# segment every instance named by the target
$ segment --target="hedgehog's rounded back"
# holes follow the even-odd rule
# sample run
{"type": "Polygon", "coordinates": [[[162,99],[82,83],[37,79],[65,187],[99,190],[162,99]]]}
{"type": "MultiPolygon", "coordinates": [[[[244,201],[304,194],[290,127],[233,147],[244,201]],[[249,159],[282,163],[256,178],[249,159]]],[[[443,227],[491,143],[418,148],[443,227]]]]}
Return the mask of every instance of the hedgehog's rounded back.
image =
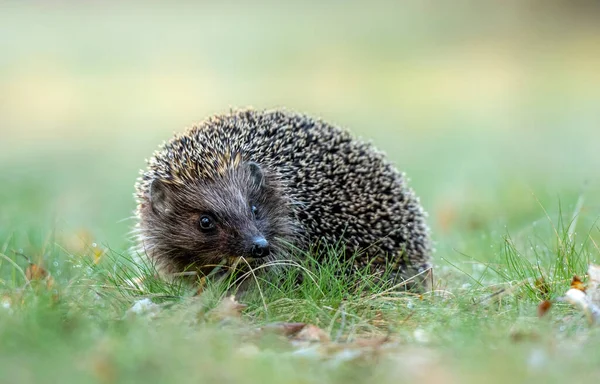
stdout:
{"type": "Polygon", "coordinates": [[[380,270],[391,267],[395,272],[390,276],[404,279],[430,268],[430,241],[424,213],[418,199],[407,185],[404,177],[371,145],[355,139],[345,130],[300,114],[281,111],[258,111],[247,110],[214,117],[177,135],[161,147],[148,162],[148,169],[143,172],[136,185],[139,249],[169,272],[179,272],[191,265],[205,273],[215,265],[241,257],[257,260],[284,259],[290,257],[290,246],[306,250],[316,245],[320,246],[345,244],[347,254],[358,252],[355,261],[359,266],[371,265],[380,270]],[[256,252],[257,243],[263,244],[266,252],[256,252]]]}

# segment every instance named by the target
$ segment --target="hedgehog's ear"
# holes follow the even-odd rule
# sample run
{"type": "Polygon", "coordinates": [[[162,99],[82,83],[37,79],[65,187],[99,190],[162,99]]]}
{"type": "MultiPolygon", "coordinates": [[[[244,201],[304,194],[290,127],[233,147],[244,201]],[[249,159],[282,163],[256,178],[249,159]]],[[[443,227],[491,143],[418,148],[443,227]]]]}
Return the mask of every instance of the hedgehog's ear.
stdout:
{"type": "Polygon", "coordinates": [[[260,166],[260,165],[254,162],[247,162],[246,165],[250,173],[252,183],[257,187],[259,188],[263,186],[264,184],[264,174],[263,170],[260,166]]]}
{"type": "Polygon", "coordinates": [[[155,214],[160,215],[165,214],[168,210],[168,189],[164,182],[158,179],[154,179],[151,183],[150,188],[150,203],[151,207],[155,214]]]}

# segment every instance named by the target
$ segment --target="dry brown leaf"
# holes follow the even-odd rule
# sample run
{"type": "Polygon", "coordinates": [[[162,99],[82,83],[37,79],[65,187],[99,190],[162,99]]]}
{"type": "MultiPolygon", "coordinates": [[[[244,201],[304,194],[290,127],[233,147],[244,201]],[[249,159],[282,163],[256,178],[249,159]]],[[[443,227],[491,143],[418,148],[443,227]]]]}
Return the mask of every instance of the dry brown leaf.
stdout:
{"type": "Polygon", "coordinates": [[[590,324],[592,324],[600,322],[600,266],[594,265],[589,265],[588,269],[589,283],[587,289],[576,275],[572,280],[571,287],[560,300],[568,302],[583,311],[587,318],[590,324]]]}
{"type": "Polygon", "coordinates": [[[41,280],[49,276],[49,272],[42,267],[36,264],[32,263],[31,262],[27,268],[26,267],[25,274],[26,278],[31,281],[32,280],[41,280]]]}
{"type": "Polygon", "coordinates": [[[566,293],[562,300],[568,302],[583,311],[587,318],[589,323],[592,324],[600,319],[600,308],[593,304],[590,300],[586,293],[577,289],[570,288],[566,293]]]}
{"type": "Polygon", "coordinates": [[[369,362],[381,356],[381,352],[398,345],[394,343],[390,343],[388,336],[383,338],[357,339],[347,343],[341,342],[308,342],[306,341],[293,343],[297,348],[293,354],[304,358],[323,359],[335,365],[346,363],[350,361],[358,361],[369,362]]]}
{"type": "Polygon", "coordinates": [[[294,338],[295,341],[318,342],[325,343],[330,341],[330,337],[325,331],[318,327],[312,324],[308,324],[299,332],[297,334],[294,338]]]}
{"type": "Polygon", "coordinates": [[[26,268],[25,273],[26,278],[30,281],[37,281],[46,280],[46,288],[49,289],[54,286],[54,280],[48,271],[39,265],[38,264],[30,263],[28,267],[26,268]]]}
{"type": "Polygon", "coordinates": [[[209,314],[209,319],[216,321],[228,319],[237,319],[241,317],[241,312],[248,306],[240,303],[236,300],[234,294],[223,299],[209,314]]]}
{"type": "Polygon", "coordinates": [[[378,348],[390,341],[390,339],[387,335],[383,337],[371,338],[360,338],[352,340],[353,341],[345,345],[348,347],[351,348],[369,349],[378,348]]]}
{"type": "Polygon", "coordinates": [[[298,334],[306,325],[306,323],[290,323],[281,322],[277,323],[271,323],[257,329],[261,332],[267,332],[288,337],[292,337],[298,334]]]}
{"type": "Polygon", "coordinates": [[[586,288],[582,281],[578,276],[574,275],[572,280],[571,283],[570,287],[573,289],[579,290],[583,292],[586,292],[586,288]]]}
{"type": "Polygon", "coordinates": [[[544,316],[548,311],[551,308],[552,304],[550,301],[546,300],[543,300],[538,306],[537,313],[540,318],[544,316]]]}

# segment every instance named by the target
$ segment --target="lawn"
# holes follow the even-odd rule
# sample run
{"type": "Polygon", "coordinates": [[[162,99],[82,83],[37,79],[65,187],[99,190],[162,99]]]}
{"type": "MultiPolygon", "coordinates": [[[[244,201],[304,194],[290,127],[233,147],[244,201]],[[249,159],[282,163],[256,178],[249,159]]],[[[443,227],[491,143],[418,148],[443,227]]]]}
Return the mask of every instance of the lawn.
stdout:
{"type": "Polygon", "coordinates": [[[586,284],[588,264],[600,263],[600,155],[597,148],[600,141],[600,32],[597,8],[543,3],[468,6],[464,3],[376,2],[372,4],[326,2],[234,4],[113,4],[33,1],[0,5],[0,382],[234,382],[289,383],[421,381],[427,383],[512,382],[592,382],[600,373],[599,330],[581,311],[560,300],[577,274],[586,284]],[[134,182],[154,148],[173,133],[210,115],[249,105],[259,108],[285,107],[321,117],[375,143],[408,176],[428,213],[434,241],[434,291],[418,295],[373,284],[367,275],[341,280],[335,250],[327,262],[317,263],[310,256],[293,270],[306,276],[297,288],[292,274],[279,285],[258,278],[249,293],[231,304],[224,285],[210,284],[199,296],[193,287],[156,278],[151,266],[132,260],[131,239],[134,182]],[[308,335],[281,335],[294,323],[308,323],[321,341],[307,342],[308,335]],[[537,308],[545,299],[553,306],[541,317],[537,308]]]}

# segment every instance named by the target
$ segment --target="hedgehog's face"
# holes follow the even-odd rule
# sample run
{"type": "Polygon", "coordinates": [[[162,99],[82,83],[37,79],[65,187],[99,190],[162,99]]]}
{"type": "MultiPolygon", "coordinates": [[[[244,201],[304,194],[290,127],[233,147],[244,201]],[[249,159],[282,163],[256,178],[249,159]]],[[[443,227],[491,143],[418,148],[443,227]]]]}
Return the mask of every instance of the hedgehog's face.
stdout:
{"type": "Polygon", "coordinates": [[[292,233],[290,217],[287,205],[280,193],[281,189],[275,180],[264,172],[261,167],[254,163],[246,163],[229,169],[218,177],[179,185],[172,184],[158,179],[153,181],[150,188],[149,201],[142,208],[142,227],[153,257],[162,261],[168,261],[177,269],[182,270],[192,266],[206,271],[224,261],[230,264],[237,258],[242,257],[252,260],[263,260],[268,257],[274,258],[283,244],[290,240],[292,233]]]}

